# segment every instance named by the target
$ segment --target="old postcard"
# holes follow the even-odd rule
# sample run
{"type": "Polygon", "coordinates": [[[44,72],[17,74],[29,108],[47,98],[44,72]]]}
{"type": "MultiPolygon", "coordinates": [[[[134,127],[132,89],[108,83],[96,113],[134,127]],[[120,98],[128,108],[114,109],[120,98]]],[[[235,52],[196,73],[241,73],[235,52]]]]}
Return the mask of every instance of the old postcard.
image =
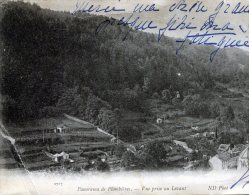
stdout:
{"type": "Polygon", "coordinates": [[[58,194],[72,195],[149,194],[248,194],[249,190],[249,27],[249,0],[237,0],[34,0],[12,1],[0,1],[0,87],[0,111],[1,115],[0,128],[0,194],[6,195],[19,194],[37,194],[41,195],[58,194]]]}

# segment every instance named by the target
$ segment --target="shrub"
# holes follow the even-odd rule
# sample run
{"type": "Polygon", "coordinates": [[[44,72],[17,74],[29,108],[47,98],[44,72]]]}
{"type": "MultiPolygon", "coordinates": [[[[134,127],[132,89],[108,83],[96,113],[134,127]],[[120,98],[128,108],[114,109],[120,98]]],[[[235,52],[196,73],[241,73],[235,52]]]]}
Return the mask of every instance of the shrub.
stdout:
{"type": "MultiPolygon", "coordinates": [[[[183,104],[183,105],[185,109],[186,113],[192,116],[197,116],[195,117],[201,116],[207,118],[211,117],[213,112],[213,115],[217,115],[217,112],[219,112],[213,109],[213,111],[210,106],[209,107],[209,102],[205,101],[205,100],[200,98],[200,96],[196,96],[196,95],[194,96],[188,96],[184,99],[183,104]]],[[[213,105],[213,107],[216,106],[214,105],[213,105]]]]}
{"type": "Polygon", "coordinates": [[[121,158],[124,153],[126,150],[125,146],[123,144],[120,144],[116,145],[116,146],[114,150],[114,154],[118,157],[121,158]]]}
{"type": "Polygon", "coordinates": [[[131,168],[133,165],[137,163],[135,155],[131,152],[130,151],[126,151],[122,156],[121,162],[121,166],[126,168],[127,169],[131,168]]]}
{"type": "Polygon", "coordinates": [[[212,102],[210,106],[210,113],[212,118],[215,118],[220,116],[220,104],[217,102],[212,102]]]}
{"type": "Polygon", "coordinates": [[[128,142],[133,141],[135,141],[141,139],[142,134],[141,133],[141,128],[140,130],[137,126],[133,125],[126,125],[119,129],[119,130],[118,134],[121,140],[128,141],[128,142]]]}
{"type": "Polygon", "coordinates": [[[154,94],[153,92],[152,98],[156,99],[160,98],[159,94],[156,92],[154,94]]]}

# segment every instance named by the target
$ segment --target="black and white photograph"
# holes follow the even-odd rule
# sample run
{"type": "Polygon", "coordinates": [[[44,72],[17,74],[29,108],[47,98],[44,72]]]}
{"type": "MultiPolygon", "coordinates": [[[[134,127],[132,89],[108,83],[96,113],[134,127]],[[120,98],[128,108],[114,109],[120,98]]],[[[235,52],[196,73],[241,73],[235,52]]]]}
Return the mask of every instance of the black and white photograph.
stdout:
{"type": "Polygon", "coordinates": [[[244,194],[249,190],[249,25],[249,0],[133,0],[34,0],[12,1],[0,1],[0,158],[0,194],[8,195],[17,194],[163,194],[244,194]]]}

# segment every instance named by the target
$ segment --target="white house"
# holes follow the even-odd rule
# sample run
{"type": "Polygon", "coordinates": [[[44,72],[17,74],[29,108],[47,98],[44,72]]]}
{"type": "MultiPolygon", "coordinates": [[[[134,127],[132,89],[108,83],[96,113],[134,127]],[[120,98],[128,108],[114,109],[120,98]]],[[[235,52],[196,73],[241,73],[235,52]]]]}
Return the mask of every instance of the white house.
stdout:
{"type": "Polygon", "coordinates": [[[248,169],[249,167],[249,161],[248,163],[249,159],[249,145],[247,145],[247,146],[240,154],[238,158],[237,165],[237,169],[241,170],[242,169],[248,169]]]}
{"type": "Polygon", "coordinates": [[[156,120],[157,124],[162,124],[163,120],[161,118],[157,118],[157,122],[156,120]]]}
{"type": "Polygon", "coordinates": [[[59,125],[55,128],[57,129],[54,129],[54,133],[64,133],[66,128],[66,126],[62,124],[63,125],[59,125]]]}
{"type": "Polygon", "coordinates": [[[193,126],[195,127],[191,126],[191,129],[197,131],[199,130],[199,127],[197,126],[193,126]]]}
{"type": "Polygon", "coordinates": [[[45,154],[49,157],[54,161],[56,162],[60,162],[62,159],[67,160],[71,161],[69,162],[75,162],[73,160],[69,158],[69,154],[65,153],[64,151],[60,153],[52,154],[48,152],[45,151],[45,154]]]}

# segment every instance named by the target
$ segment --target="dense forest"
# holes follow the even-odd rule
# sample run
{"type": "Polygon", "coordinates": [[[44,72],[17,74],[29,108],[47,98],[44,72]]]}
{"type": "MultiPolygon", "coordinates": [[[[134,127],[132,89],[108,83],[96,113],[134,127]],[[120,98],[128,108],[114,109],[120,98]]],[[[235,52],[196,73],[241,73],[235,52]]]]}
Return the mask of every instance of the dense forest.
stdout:
{"type": "Polygon", "coordinates": [[[177,91],[182,95],[192,90],[196,91],[212,89],[216,81],[228,83],[241,82],[245,85],[249,70],[249,56],[239,49],[228,49],[220,51],[213,62],[209,62],[209,56],[214,47],[194,45],[187,46],[180,54],[176,55],[177,44],[173,38],[163,37],[160,43],[157,42],[157,35],[131,30],[126,40],[122,39],[130,28],[113,25],[96,34],[96,29],[99,23],[106,19],[105,17],[86,14],[71,14],[67,12],[58,12],[42,9],[38,5],[20,2],[10,2],[1,6],[1,40],[1,90],[3,106],[3,114],[6,122],[19,122],[25,120],[59,115],[61,113],[66,113],[81,117],[95,124],[99,124],[103,127],[107,126],[110,131],[115,130],[122,110],[139,111],[146,112],[146,100],[161,94],[169,101],[174,97],[177,91]]]}

